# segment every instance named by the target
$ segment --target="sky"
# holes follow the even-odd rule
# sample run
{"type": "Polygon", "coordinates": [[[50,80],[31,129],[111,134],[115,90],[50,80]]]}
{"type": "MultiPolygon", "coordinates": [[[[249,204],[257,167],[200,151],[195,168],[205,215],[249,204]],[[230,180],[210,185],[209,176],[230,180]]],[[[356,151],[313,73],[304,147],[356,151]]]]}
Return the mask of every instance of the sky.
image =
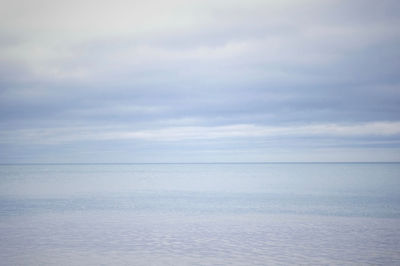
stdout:
{"type": "Polygon", "coordinates": [[[131,1],[77,0],[0,0],[0,163],[104,163],[181,162],[299,162],[326,161],[333,162],[384,161],[400,161],[400,2],[396,0],[274,0],[162,0],[131,1]]]}

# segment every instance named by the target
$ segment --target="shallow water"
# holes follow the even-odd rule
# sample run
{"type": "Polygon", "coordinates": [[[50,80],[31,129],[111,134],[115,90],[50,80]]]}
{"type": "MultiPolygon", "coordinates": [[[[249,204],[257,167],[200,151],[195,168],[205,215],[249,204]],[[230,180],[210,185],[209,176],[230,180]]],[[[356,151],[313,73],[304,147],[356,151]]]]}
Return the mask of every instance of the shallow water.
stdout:
{"type": "Polygon", "coordinates": [[[400,265],[400,164],[144,164],[120,165],[0,165],[0,245],[1,265],[268,265],[273,264],[400,265]]]}

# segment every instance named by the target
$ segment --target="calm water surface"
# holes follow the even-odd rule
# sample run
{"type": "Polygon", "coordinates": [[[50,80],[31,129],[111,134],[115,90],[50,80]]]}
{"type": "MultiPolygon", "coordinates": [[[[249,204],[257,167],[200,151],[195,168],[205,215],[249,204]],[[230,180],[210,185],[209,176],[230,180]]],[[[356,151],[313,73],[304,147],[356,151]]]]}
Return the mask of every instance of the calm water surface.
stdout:
{"type": "Polygon", "coordinates": [[[400,265],[400,164],[285,164],[118,164],[78,165],[0,165],[0,265],[255,265],[288,264],[385,265],[400,265]]]}

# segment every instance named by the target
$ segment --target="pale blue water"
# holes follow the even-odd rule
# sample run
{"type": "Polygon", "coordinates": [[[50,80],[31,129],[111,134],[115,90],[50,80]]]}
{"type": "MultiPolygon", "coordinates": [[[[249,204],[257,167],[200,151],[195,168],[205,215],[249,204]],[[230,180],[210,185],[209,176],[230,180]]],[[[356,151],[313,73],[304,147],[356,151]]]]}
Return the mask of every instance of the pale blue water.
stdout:
{"type": "Polygon", "coordinates": [[[273,264],[400,265],[400,164],[284,164],[109,164],[87,165],[0,165],[0,265],[269,265],[273,264]]]}

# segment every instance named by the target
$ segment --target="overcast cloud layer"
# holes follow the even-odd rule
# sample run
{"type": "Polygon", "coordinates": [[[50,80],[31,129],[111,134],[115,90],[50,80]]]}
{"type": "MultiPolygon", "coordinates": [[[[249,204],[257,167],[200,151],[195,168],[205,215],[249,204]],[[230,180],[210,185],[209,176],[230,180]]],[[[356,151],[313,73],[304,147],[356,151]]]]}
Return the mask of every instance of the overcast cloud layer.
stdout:
{"type": "Polygon", "coordinates": [[[380,0],[273,1],[269,0],[230,1],[216,0],[122,1],[0,0],[0,163],[32,162],[181,162],[266,161],[400,161],[400,2],[396,0],[380,0]]]}

